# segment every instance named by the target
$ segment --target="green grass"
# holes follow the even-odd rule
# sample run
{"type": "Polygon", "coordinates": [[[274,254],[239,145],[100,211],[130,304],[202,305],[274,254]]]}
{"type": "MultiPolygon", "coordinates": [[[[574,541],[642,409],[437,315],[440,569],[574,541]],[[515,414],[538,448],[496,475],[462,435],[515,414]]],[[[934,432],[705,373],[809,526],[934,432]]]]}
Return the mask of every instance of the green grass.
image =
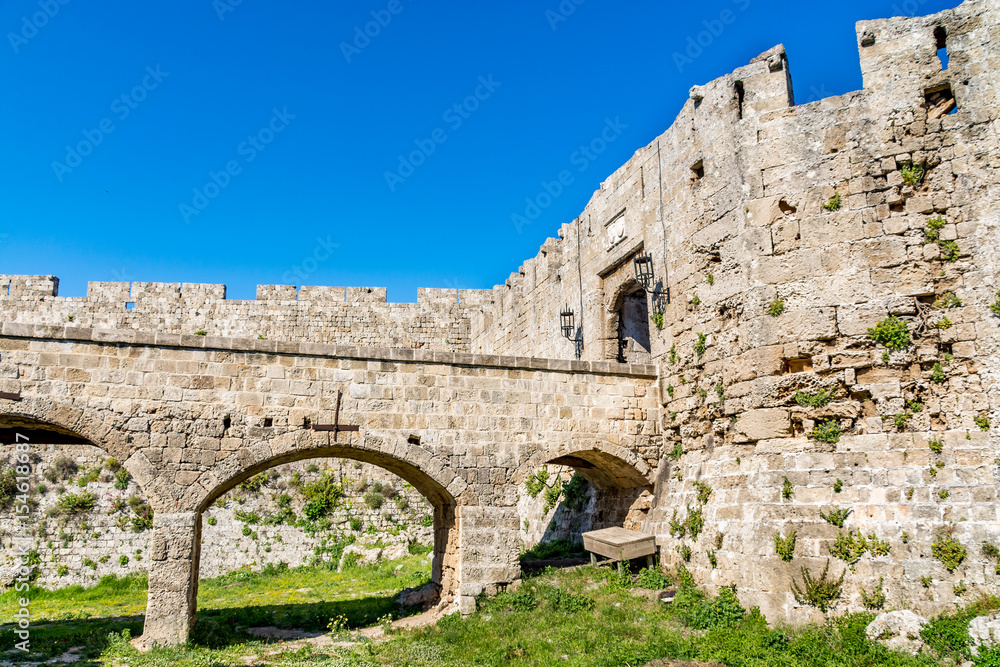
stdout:
{"type": "MultiPolygon", "coordinates": [[[[426,581],[426,561],[413,557],[394,563],[337,573],[324,568],[270,569],[263,573],[240,571],[200,583],[199,620],[190,645],[140,654],[126,640],[141,633],[145,578],[105,579],[96,587],[32,593],[35,618],[32,635],[33,658],[58,656],[70,647],[82,646],[80,665],[128,665],[132,667],[216,667],[258,664],[357,667],[424,665],[439,667],[510,665],[533,667],[556,665],[610,667],[643,665],[654,660],[702,660],[743,667],[891,667],[942,665],[942,659],[963,656],[968,644],[965,628],[970,617],[996,607],[999,601],[981,602],[929,624],[924,638],[942,654],[913,657],[889,652],[863,635],[873,614],[847,614],[820,625],[770,628],[756,609],[745,610],[728,587],[712,598],[702,593],[684,569],[673,574],[678,593],[672,605],[629,594],[634,578],[613,568],[550,570],[526,580],[520,590],[480,601],[480,611],[465,619],[453,614],[432,627],[394,632],[386,642],[316,647],[250,640],[239,628],[265,625],[321,630],[336,616],[347,630],[372,623],[395,610],[392,598],[399,589],[426,581]]],[[[1,611],[8,619],[16,606],[13,592],[0,596],[1,611]]],[[[11,647],[10,625],[3,627],[3,650],[11,647]]],[[[668,584],[667,578],[655,581],[655,587],[668,584]]]]}

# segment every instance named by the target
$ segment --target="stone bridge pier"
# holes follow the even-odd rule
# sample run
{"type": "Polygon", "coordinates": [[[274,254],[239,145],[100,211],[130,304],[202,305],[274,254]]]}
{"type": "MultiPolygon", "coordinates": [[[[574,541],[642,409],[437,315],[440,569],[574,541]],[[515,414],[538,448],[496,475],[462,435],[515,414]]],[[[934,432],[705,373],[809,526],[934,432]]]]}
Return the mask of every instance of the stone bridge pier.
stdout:
{"type": "Polygon", "coordinates": [[[123,463],[154,509],[143,646],[184,643],[196,618],[202,513],[223,494],[253,476],[281,464],[324,457],[348,458],[377,465],[401,477],[429,500],[434,509],[435,541],[432,578],[442,599],[462,613],[473,612],[477,595],[494,593],[520,578],[518,491],[526,475],[547,462],[573,466],[599,489],[639,489],[649,486],[650,468],[660,458],[655,368],[598,362],[522,359],[454,353],[372,349],[297,343],[3,324],[0,341],[0,440],[6,443],[18,432],[33,442],[61,442],[96,445],[123,463]]]}

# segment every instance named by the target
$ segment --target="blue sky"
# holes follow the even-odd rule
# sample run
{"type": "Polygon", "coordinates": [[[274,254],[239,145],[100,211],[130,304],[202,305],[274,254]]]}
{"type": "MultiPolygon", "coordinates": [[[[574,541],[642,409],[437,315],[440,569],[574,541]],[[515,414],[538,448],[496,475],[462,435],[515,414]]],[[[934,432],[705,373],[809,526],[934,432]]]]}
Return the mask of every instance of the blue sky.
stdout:
{"type": "Polygon", "coordinates": [[[171,3],[65,0],[5,0],[0,6],[4,43],[0,45],[0,116],[8,129],[0,175],[0,273],[57,275],[62,295],[83,296],[88,280],[225,283],[230,298],[253,298],[256,284],[388,286],[390,301],[415,301],[417,287],[488,288],[503,281],[564,223],[576,218],[602,180],[671,124],[692,86],[719,77],[778,43],[786,44],[798,103],[861,88],[853,24],[856,20],[936,12],[956,5],[956,0],[851,0],[830,4],[729,0],[688,3],[567,0],[466,3],[419,0],[366,0],[349,3],[245,0],[177,0],[171,3]],[[564,169],[573,169],[574,179],[529,226],[511,221],[564,169]],[[616,138],[600,155],[573,155],[601,133],[609,119],[619,125],[616,138]],[[702,53],[687,48],[700,38],[702,53]]]}

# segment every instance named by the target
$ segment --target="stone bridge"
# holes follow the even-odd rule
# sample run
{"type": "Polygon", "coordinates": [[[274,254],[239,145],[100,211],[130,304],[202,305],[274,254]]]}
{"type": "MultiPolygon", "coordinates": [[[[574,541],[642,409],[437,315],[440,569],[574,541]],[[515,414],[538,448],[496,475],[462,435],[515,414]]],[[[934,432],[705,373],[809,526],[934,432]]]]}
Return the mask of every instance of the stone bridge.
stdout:
{"type": "Polygon", "coordinates": [[[119,460],[142,488],[155,512],[144,636],[146,645],[184,642],[195,619],[201,514],[216,499],[248,477],[282,463],[324,456],[350,458],[379,465],[408,481],[433,503],[435,527],[433,579],[443,597],[469,613],[479,593],[494,591],[520,578],[517,487],[538,466],[551,461],[572,466],[624,511],[644,489],[651,488],[661,454],[656,366],[511,357],[409,349],[391,349],[25,324],[3,323],[0,333],[0,430],[4,444],[13,442],[17,432],[33,441],[93,444],[119,460]],[[337,426],[357,426],[359,430],[335,430],[337,426]]]}

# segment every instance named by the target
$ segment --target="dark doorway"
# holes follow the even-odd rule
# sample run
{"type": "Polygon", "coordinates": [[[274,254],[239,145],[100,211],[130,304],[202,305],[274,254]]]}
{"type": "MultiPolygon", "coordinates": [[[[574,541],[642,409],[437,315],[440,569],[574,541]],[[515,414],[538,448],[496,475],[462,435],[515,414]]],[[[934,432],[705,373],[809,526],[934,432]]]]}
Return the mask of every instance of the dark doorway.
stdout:
{"type": "Polygon", "coordinates": [[[645,290],[639,289],[626,294],[623,298],[618,320],[618,362],[623,363],[648,363],[651,359],[650,355],[651,347],[650,343],[649,314],[645,290]]]}

